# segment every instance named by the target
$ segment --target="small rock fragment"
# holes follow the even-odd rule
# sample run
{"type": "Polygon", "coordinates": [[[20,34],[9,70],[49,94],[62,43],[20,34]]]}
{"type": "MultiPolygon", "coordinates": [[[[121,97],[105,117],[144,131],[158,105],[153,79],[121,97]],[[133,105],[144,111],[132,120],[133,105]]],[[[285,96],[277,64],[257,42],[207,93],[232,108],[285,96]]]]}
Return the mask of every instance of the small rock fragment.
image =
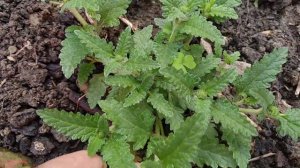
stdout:
{"type": "Polygon", "coordinates": [[[55,129],[51,129],[51,132],[56,140],[61,143],[64,142],[68,142],[69,140],[67,137],[62,134],[57,132],[55,129]]]}
{"type": "Polygon", "coordinates": [[[49,142],[51,141],[47,138],[45,137],[41,137],[36,139],[31,143],[30,152],[34,154],[32,155],[38,156],[42,156],[50,153],[55,147],[52,142],[49,142]]]}
{"type": "Polygon", "coordinates": [[[24,126],[29,124],[37,118],[37,116],[35,111],[36,110],[32,108],[30,109],[26,109],[20,112],[18,112],[12,115],[12,116],[9,121],[11,125],[15,127],[16,128],[20,128],[24,126]]]}

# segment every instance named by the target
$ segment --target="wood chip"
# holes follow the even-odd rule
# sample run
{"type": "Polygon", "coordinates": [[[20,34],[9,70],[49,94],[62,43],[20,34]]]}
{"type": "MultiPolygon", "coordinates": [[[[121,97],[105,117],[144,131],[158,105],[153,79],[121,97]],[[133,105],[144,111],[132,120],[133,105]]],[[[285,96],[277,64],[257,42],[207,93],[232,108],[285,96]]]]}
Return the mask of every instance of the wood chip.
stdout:
{"type": "Polygon", "coordinates": [[[3,79],[5,80],[1,81],[0,86],[1,87],[6,83],[7,79],[3,79]]]}
{"type": "Polygon", "coordinates": [[[298,76],[298,83],[295,93],[296,96],[299,97],[300,91],[300,73],[298,76]]]}
{"type": "Polygon", "coordinates": [[[248,161],[250,162],[257,161],[258,160],[269,157],[276,155],[276,153],[269,153],[267,154],[253,158],[248,161]]]}
{"type": "Polygon", "coordinates": [[[239,75],[243,75],[245,70],[246,70],[246,69],[251,67],[251,64],[250,64],[246,62],[240,61],[236,61],[234,64],[230,65],[226,64],[223,62],[222,62],[225,66],[226,69],[235,68],[237,71],[239,75]]]}
{"type": "Polygon", "coordinates": [[[138,27],[131,22],[127,19],[123,17],[119,17],[120,20],[132,29],[132,31],[134,31],[138,30],[138,27]]]}
{"type": "Polygon", "coordinates": [[[200,43],[204,48],[205,50],[208,54],[212,54],[213,52],[211,44],[202,38],[201,37],[201,42],[200,43]]]}

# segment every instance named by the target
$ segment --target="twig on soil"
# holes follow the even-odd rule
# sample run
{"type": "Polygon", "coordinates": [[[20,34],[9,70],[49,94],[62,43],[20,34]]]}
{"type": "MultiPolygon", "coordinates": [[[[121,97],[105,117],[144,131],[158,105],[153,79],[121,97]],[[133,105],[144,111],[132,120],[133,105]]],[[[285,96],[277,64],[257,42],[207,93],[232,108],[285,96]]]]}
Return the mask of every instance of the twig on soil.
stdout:
{"type": "Polygon", "coordinates": [[[88,13],[86,9],[85,11],[84,9],[85,15],[90,24],[94,24],[95,22],[88,13]]]}
{"type": "Polygon", "coordinates": [[[1,81],[0,86],[0,88],[6,83],[7,79],[3,79],[5,80],[1,81]]]}
{"type": "Polygon", "coordinates": [[[33,49],[32,48],[30,41],[26,41],[26,42],[23,47],[14,54],[10,55],[12,57],[19,55],[23,50],[27,49],[31,50],[29,49],[33,49]]]}
{"type": "Polygon", "coordinates": [[[71,100],[73,103],[78,104],[78,106],[84,110],[85,111],[91,114],[95,114],[96,113],[101,112],[100,109],[97,108],[91,109],[88,104],[85,100],[86,99],[80,99],[81,96],[79,94],[72,91],[71,90],[68,97],[70,101],[71,100]]]}
{"type": "Polygon", "coordinates": [[[262,131],[262,128],[257,124],[250,118],[245,114],[243,113],[241,113],[242,115],[246,117],[246,118],[250,123],[252,125],[259,131],[262,131]]]}
{"type": "Polygon", "coordinates": [[[300,73],[298,76],[298,83],[295,93],[296,96],[298,97],[300,93],[300,73]]]}
{"type": "Polygon", "coordinates": [[[119,17],[120,20],[132,29],[132,31],[134,31],[138,30],[138,27],[131,22],[127,19],[123,17],[119,17]]]}
{"type": "Polygon", "coordinates": [[[261,156],[255,157],[249,160],[249,162],[257,161],[258,160],[272,156],[276,155],[276,153],[267,153],[269,154],[265,154],[261,156]]]}

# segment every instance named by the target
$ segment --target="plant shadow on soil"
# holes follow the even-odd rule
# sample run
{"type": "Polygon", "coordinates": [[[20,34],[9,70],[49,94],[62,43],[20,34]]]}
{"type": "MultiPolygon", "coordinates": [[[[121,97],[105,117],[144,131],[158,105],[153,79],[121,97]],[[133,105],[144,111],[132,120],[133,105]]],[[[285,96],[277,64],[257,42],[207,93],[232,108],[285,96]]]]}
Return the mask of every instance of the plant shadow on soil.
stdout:
{"type": "MultiPolygon", "coordinates": [[[[76,111],[78,106],[70,94],[77,96],[81,94],[76,85],[76,77],[66,80],[62,74],[58,56],[61,48],[60,43],[64,38],[64,28],[75,23],[74,19],[71,15],[59,13],[57,9],[41,2],[29,0],[0,0],[0,7],[0,128],[0,146],[16,152],[20,152],[32,158],[35,164],[42,163],[57,156],[84,148],[84,144],[77,141],[70,141],[42,123],[35,113],[37,109],[46,107],[63,109],[67,111],[76,111]],[[30,46],[18,53],[28,40],[30,46]]],[[[275,47],[288,46],[290,50],[288,63],[284,65],[284,71],[278,76],[278,80],[274,82],[271,89],[278,99],[278,103],[282,105],[283,100],[294,107],[300,107],[300,98],[294,95],[300,76],[300,4],[298,0],[260,0],[261,4],[257,9],[250,0],[244,0],[243,5],[238,10],[240,17],[237,21],[228,21],[220,27],[227,40],[226,49],[234,51],[241,51],[242,59],[248,62],[252,63],[261,58],[265,52],[269,52],[275,47]]],[[[250,163],[250,167],[256,168],[293,167],[300,167],[300,143],[292,142],[288,137],[279,137],[276,133],[276,123],[271,120],[265,120],[259,125],[263,128],[259,137],[254,140],[252,152],[252,157],[257,157],[274,151],[276,155],[250,163]]],[[[128,11],[127,18],[139,27],[143,27],[149,24],[154,24],[153,18],[161,17],[160,5],[157,1],[145,0],[134,0],[128,11]]],[[[123,24],[118,28],[104,30],[104,34],[109,40],[117,41],[120,31],[126,26],[123,24]]],[[[87,111],[79,108],[82,112],[87,111]]]]}

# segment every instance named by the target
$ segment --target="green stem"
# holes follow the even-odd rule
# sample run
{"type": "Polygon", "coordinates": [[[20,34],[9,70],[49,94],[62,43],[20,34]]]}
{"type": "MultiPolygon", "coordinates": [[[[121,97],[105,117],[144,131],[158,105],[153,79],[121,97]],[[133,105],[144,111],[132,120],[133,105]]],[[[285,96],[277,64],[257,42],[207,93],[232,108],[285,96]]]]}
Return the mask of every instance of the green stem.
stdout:
{"type": "Polygon", "coordinates": [[[174,42],[174,41],[176,37],[178,32],[177,31],[178,25],[179,27],[179,22],[175,20],[173,23],[172,33],[171,34],[169,38],[169,42],[171,43],[174,42]]]}
{"type": "Polygon", "coordinates": [[[159,122],[160,132],[162,136],[165,136],[163,125],[161,120],[159,118],[159,122]]]}
{"type": "Polygon", "coordinates": [[[82,26],[87,26],[88,24],[86,21],[74,7],[73,9],[69,9],[69,10],[80,23],[82,26]]]}
{"type": "Polygon", "coordinates": [[[191,49],[190,48],[190,44],[193,39],[193,36],[190,36],[184,43],[184,48],[187,50],[191,49]]]}
{"type": "Polygon", "coordinates": [[[160,135],[160,123],[159,122],[160,120],[157,116],[156,118],[155,131],[156,136],[157,135],[160,135]]]}
{"type": "Polygon", "coordinates": [[[255,109],[239,108],[239,111],[243,113],[259,114],[260,113],[263,111],[263,108],[255,109]]]}

